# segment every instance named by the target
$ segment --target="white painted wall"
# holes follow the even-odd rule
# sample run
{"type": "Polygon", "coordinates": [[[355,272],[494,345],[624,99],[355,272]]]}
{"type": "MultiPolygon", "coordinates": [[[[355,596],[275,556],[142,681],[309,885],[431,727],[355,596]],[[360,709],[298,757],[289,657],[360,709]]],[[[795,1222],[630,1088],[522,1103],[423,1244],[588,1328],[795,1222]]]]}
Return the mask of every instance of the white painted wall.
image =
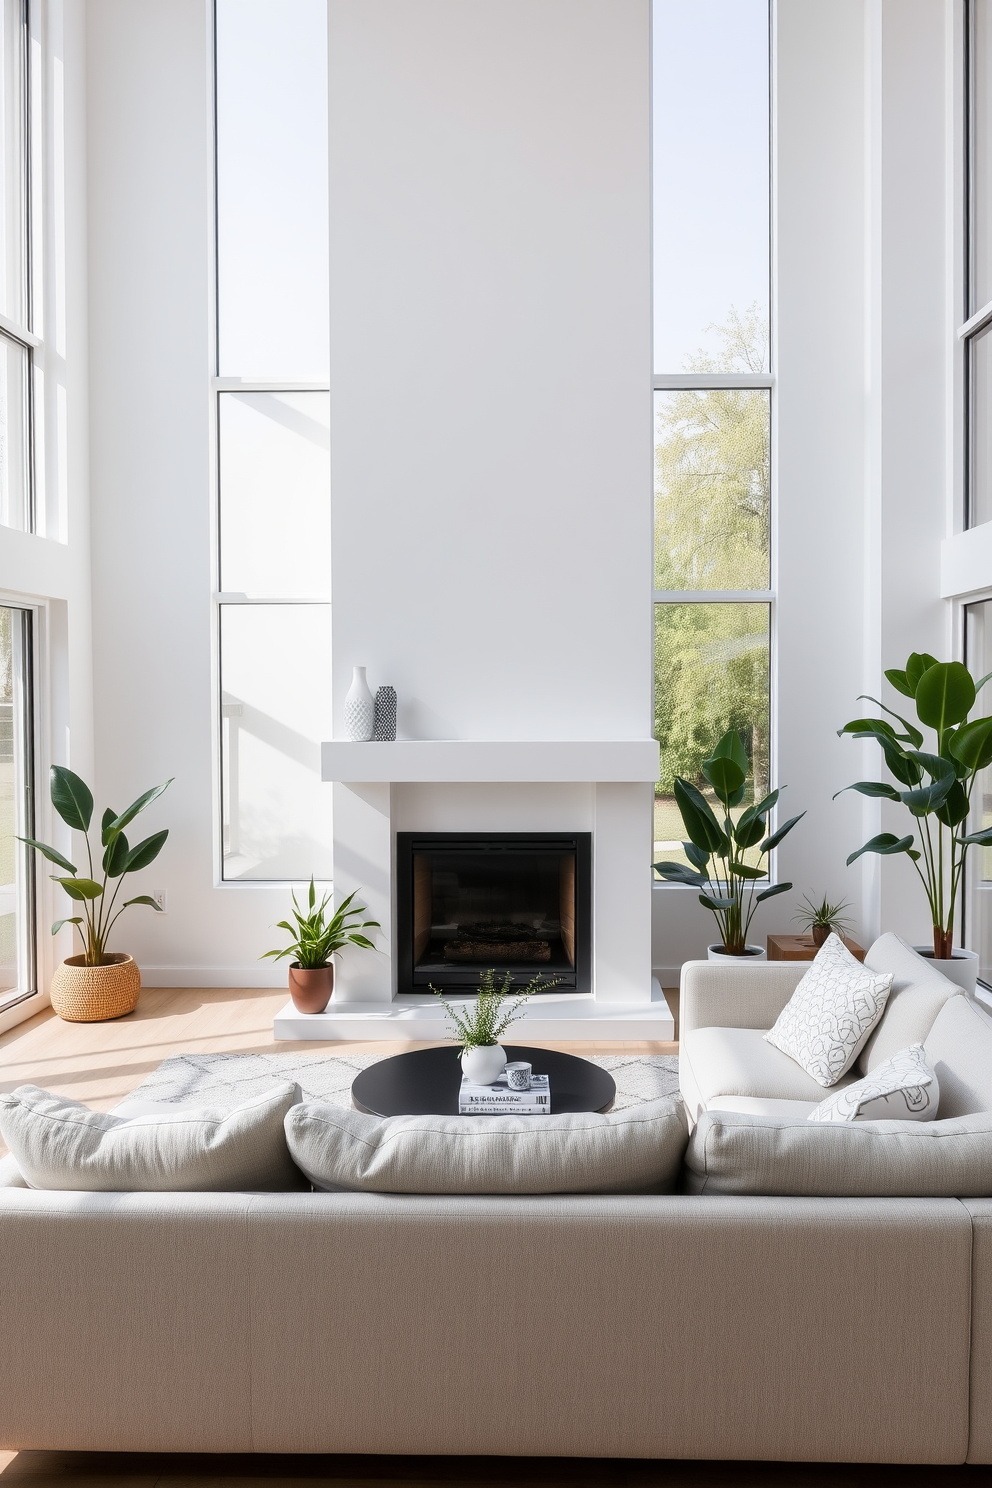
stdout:
{"type": "MultiPolygon", "coordinates": [[[[773,558],[778,598],[776,673],[778,714],[775,784],[787,784],[782,813],[808,812],[778,853],[777,875],[796,889],[759,910],[751,939],[761,944],[769,931],[793,932],[796,903],[803,893],[849,899],[860,935],[872,938],[884,927],[920,942],[929,939],[928,905],[907,861],[868,857],[848,870],[845,857],[870,836],[899,822],[882,820],[877,805],[850,793],[833,802],[832,795],[855,779],[880,778],[875,747],[836,738],[836,729],[871,705],[856,702],[861,691],[881,697],[883,669],[902,665],[912,648],[949,656],[950,636],[940,598],[939,555],[945,520],[947,328],[946,283],[947,102],[946,5],[938,0],[777,0],[776,238],[778,284],[774,320],[777,416],[773,432],[778,457],[773,558]]],[[[691,891],[666,886],[654,889],[654,964],[665,983],[712,938],[713,921],[691,891]]]]}
{"type": "Polygon", "coordinates": [[[391,681],[399,693],[401,731],[413,737],[576,739],[645,737],[650,727],[651,479],[648,0],[330,0],[331,355],[334,668],[337,733],[353,664],[368,664],[371,683],[391,681]]]}

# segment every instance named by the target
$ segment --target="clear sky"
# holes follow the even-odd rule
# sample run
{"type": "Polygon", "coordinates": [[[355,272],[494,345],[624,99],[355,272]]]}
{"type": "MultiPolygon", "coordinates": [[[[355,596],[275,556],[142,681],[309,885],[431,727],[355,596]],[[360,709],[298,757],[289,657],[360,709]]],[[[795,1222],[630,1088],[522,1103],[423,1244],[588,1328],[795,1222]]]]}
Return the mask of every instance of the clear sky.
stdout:
{"type": "Polygon", "coordinates": [[[654,0],[654,164],[655,372],[676,374],[698,350],[714,351],[719,343],[707,326],[725,321],[731,305],[742,312],[756,301],[768,312],[769,183],[768,0],[654,0]]]}

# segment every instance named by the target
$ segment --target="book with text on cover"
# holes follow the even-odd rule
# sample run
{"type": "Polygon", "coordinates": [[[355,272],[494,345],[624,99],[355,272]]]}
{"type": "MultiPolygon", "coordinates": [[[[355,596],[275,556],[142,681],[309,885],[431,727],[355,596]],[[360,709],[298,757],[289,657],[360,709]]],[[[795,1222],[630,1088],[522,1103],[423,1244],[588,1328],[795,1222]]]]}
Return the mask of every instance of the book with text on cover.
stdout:
{"type": "Polygon", "coordinates": [[[476,1084],[463,1075],[459,1095],[458,1114],[549,1114],[551,1109],[551,1100],[549,1076],[536,1074],[532,1076],[531,1088],[526,1090],[509,1089],[505,1072],[496,1083],[490,1086],[476,1084]]]}

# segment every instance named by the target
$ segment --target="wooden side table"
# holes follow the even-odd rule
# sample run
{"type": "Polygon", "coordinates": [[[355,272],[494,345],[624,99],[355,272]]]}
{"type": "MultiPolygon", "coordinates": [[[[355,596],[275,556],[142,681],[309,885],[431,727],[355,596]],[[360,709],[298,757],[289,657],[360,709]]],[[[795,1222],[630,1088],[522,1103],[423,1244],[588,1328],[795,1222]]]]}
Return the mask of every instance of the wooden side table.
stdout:
{"type": "MultiPolygon", "coordinates": [[[[815,944],[811,935],[769,934],[767,938],[767,957],[769,961],[812,961],[818,948],[815,944]]],[[[858,960],[863,961],[867,951],[856,942],[844,935],[843,942],[858,960]]]]}

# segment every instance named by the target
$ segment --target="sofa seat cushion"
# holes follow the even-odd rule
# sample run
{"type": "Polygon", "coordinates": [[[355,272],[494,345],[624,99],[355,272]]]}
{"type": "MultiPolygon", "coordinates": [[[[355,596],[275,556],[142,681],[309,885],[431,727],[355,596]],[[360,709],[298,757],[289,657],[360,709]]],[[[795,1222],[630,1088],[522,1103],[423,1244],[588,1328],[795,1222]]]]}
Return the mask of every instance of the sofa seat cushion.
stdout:
{"type": "MultiPolygon", "coordinates": [[[[680,1043],[680,1066],[685,1065],[682,1089],[694,1119],[717,1096],[741,1096],[764,1099],[787,1100],[818,1104],[823,1098],[823,1086],[786,1054],[766,1041],[763,1029],[711,1027],[695,1029],[686,1034],[680,1043]]],[[[853,1075],[838,1082],[838,1087],[850,1079],[853,1075]]]]}
{"type": "Polygon", "coordinates": [[[284,1132],[285,1115],[300,1097],[298,1085],[284,1081],[232,1110],[173,1106],[169,1112],[127,1118],[93,1110],[75,1101],[26,1085],[0,1097],[0,1130],[23,1178],[32,1189],[127,1192],[293,1191],[305,1184],[289,1155],[284,1132]]]}
{"type": "Polygon", "coordinates": [[[864,965],[877,973],[892,972],[893,982],[883,1014],[861,1051],[858,1062],[860,1073],[867,1074],[900,1050],[925,1041],[944,1003],[954,996],[962,995],[960,988],[914,951],[906,941],[893,932],[878,937],[866,954],[864,965]]]}
{"type": "Polygon", "coordinates": [[[695,1127],[686,1155],[686,1186],[689,1192],[718,1195],[957,1198],[992,1195],[992,1115],[980,1115],[928,1122],[884,1121],[858,1123],[821,1123],[771,1118],[737,1112],[704,1112],[695,1127]]]}
{"type": "Polygon", "coordinates": [[[992,1113],[992,1019],[971,999],[960,992],[944,1002],[924,1043],[924,1050],[940,1086],[939,1117],[955,1117],[981,1113],[992,1113]]]}
{"type": "Polygon", "coordinates": [[[710,1101],[707,1110],[714,1113],[731,1112],[780,1120],[798,1121],[807,1120],[818,1107],[810,1102],[793,1100],[739,1096],[719,1096],[710,1101]]]}
{"type": "Polygon", "coordinates": [[[605,1114],[585,1113],[538,1116],[406,1116],[381,1118],[312,1101],[293,1107],[284,1123],[290,1153],[315,1187],[322,1190],[422,1194],[502,1194],[671,1192],[679,1178],[688,1135],[684,1106],[678,1098],[668,1097],[605,1114]]]}

